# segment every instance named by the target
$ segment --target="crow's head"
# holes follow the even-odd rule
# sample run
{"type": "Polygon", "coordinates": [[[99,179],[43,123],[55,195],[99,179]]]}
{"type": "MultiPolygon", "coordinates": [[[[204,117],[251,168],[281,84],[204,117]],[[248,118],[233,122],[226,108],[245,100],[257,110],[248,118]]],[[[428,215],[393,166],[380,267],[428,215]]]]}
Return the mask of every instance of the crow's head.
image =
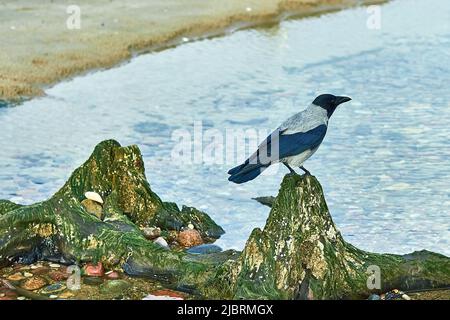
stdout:
{"type": "Polygon", "coordinates": [[[333,113],[337,107],[339,105],[346,102],[351,100],[351,98],[343,96],[335,96],[331,94],[322,94],[315,98],[313,102],[313,104],[321,107],[327,110],[327,114],[329,118],[333,113]]]}

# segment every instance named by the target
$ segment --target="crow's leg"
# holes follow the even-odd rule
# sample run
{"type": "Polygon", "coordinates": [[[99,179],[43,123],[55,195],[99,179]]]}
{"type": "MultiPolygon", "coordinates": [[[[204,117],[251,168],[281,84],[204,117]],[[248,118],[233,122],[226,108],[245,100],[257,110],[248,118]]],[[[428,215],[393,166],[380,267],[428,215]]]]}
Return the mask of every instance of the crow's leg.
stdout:
{"type": "Polygon", "coordinates": [[[309,171],[305,168],[302,166],[298,167],[304,171],[306,175],[311,175],[309,171]]]}
{"type": "Polygon", "coordinates": [[[289,169],[291,174],[297,174],[288,164],[283,162],[284,165],[289,169]]]}

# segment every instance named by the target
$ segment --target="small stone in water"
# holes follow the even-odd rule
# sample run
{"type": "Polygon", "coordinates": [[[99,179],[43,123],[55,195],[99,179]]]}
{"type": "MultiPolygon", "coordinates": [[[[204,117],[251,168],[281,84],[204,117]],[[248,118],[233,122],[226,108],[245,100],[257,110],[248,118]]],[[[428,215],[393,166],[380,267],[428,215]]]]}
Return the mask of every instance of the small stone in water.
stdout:
{"type": "Polygon", "coordinates": [[[97,262],[99,263],[96,265],[89,263],[86,265],[83,268],[86,275],[96,277],[102,277],[104,274],[104,270],[103,266],[101,262],[97,262]]]}
{"type": "Polygon", "coordinates": [[[59,297],[56,295],[50,295],[49,298],[51,299],[55,299],[59,297]]]}
{"type": "Polygon", "coordinates": [[[18,299],[16,300],[25,300],[26,298],[22,296],[20,296],[16,298],[18,299]]]}
{"type": "Polygon", "coordinates": [[[131,284],[124,280],[109,280],[100,286],[100,292],[106,294],[104,293],[113,294],[119,294],[131,287],[131,284]]]}
{"type": "Polygon", "coordinates": [[[114,271],[110,271],[105,274],[108,279],[113,279],[113,280],[121,278],[120,277],[120,276],[118,272],[114,271]]]}
{"type": "Polygon", "coordinates": [[[104,281],[104,279],[99,277],[84,277],[83,279],[83,283],[87,285],[91,285],[93,286],[102,284],[104,281]]]}
{"type": "Polygon", "coordinates": [[[167,241],[162,237],[158,237],[157,239],[153,241],[156,244],[166,249],[170,249],[169,248],[167,241]]]}
{"type": "Polygon", "coordinates": [[[193,229],[194,230],[188,229],[190,230],[185,230],[180,232],[178,236],[178,242],[181,246],[186,247],[191,247],[203,244],[203,241],[200,234],[197,230],[193,229]]]}
{"type": "Polygon", "coordinates": [[[90,191],[85,193],[85,197],[88,199],[99,203],[102,204],[104,203],[102,198],[99,194],[95,192],[90,191]]]}
{"type": "Polygon", "coordinates": [[[375,294],[371,294],[368,299],[369,300],[381,300],[381,297],[379,295],[375,294]]]}
{"type": "Polygon", "coordinates": [[[31,290],[31,291],[39,289],[47,285],[47,281],[43,278],[38,276],[34,277],[32,277],[24,281],[21,285],[22,288],[27,290],[31,290]]]}
{"type": "Polygon", "coordinates": [[[73,297],[74,295],[73,293],[69,291],[66,291],[62,293],[59,296],[60,299],[67,299],[73,297]]]}
{"type": "Polygon", "coordinates": [[[69,274],[63,272],[57,271],[52,271],[54,272],[50,272],[49,275],[50,278],[55,281],[60,281],[67,280],[69,276],[69,274]]]}
{"type": "Polygon", "coordinates": [[[52,268],[60,268],[60,265],[55,263],[51,263],[48,265],[52,268]]]}
{"type": "Polygon", "coordinates": [[[47,267],[42,266],[36,269],[33,269],[33,274],[35,275],[39,275],[46,274],[49,270],[49,268],[47,267]]]}
{"type": "Polygon", "coordinates": [[[158,290],[150,294],[143,298],[143,300],[184,300],[184,295],[180,293],[171,290],[163,289],[162,290],[158,290]]]}
{"type": "Polygon", "coordinates": [[[8,280],[13,281],[19,281],[24,279],[24,277],[21,273],[17,272],[19,273],[16,273],[7,277],[8,280]]]}
{"type": "Polygon", "coordinates": [[[60,292],[65,290],[66,288],[66,286],[60,282],[58,283],[52,284],[48,286],[43,289],[42,289],[40,293],[45,294],[52,294],[60,292]]]}
{"type": "Polygon", "coordinates": [[[23,275],[28,278],[32,277],[33,275],[33,274],[28,272],[24,272],[24,274],[23,275]]]}

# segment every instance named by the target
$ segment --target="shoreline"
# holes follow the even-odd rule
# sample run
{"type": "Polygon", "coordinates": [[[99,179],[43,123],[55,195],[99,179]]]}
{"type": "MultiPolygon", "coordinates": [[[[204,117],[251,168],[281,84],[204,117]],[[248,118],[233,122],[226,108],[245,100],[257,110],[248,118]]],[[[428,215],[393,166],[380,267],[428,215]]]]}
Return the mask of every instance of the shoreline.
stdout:
{"type": "Polygon", "coordinates": [[[56,3],[48,1],[35,5],[32,0],[22,0],[9,4],[0,5],[0,30],[6,30],[1,36],[4,49],[0,56],[0,107],[10,104],[16,104],[32,98],[45,95],[45,90],[59,82],[94,71],[116,67],[128,62],[137,55],[164,50],[188,42],[230,34],[239,30],[277,24],[286,19],[310,17],[358,6],[385,3],[386,0],[250,0],[243,1],[235,0],[224,3],[219,0],[205,2],[200,0],[179,1],[175,0],[159,0],[148,3],[144,0],[136,0],[122,4],[115,1],[97,0],[93,2],[85,0],[78,1],[81,12],[81,29],[69,30],[65,25],[68,15],[65,11],[70,2],[56,3]]]}

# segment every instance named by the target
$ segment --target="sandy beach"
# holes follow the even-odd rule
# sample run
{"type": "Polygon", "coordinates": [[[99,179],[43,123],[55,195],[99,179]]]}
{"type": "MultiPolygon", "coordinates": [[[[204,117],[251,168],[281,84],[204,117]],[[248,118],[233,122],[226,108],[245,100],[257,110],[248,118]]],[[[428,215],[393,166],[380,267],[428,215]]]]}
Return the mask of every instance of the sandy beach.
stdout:
{"type": "Polygon", "coordinates": [[[356,5],[380,2],[373,0],[213,0],[208,1],[198,0],[154,0],[150,1],[142,0],[123,1],[107,0],[79,0],[75,3],[80,9],[80,29],[69,29],[66,22],[71,16],[66,10],[74,1],[46,1],[20,0],[1,2],[0,7],[0,37],[2,50],[0,52],[0,100],[14,102],[44,94],[44,88],[57,82],[93,69],[107,68],[129,59],[134,55],[144,51],[159,49],[198,38],[223,34],[241,28],[276,22],[289,16],[306,16],[356,5]]]}

